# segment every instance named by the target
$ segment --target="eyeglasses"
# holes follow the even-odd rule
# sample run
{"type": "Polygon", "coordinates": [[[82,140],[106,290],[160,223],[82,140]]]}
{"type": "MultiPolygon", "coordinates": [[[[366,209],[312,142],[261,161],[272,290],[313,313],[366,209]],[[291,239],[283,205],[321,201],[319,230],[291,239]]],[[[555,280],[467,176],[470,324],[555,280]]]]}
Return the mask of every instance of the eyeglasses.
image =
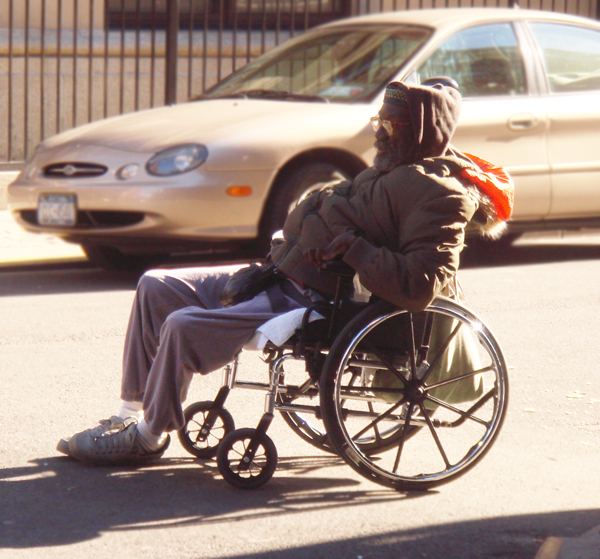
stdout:
{"type": "Polygon", "coordinates": [[[387,133],[390,137],[396,127],[404,127],[411,126],[411,122],[398,122],[387,120],[381,119],[376,116],[375,117],[371,117],[370,121],[374,131],[377,133],[382,126],[387,133]]]}

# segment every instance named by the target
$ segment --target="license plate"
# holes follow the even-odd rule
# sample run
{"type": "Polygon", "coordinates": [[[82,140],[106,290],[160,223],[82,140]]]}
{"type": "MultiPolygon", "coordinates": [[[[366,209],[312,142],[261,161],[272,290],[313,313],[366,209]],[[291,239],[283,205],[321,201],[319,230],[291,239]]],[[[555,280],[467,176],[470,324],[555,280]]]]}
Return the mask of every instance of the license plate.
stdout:
{"type": "Polygon", "coordinates": [[[45,194],[40,196],[38,204],[37,215],[38,224],[42,226],[66,226],[73,227],[76,223],[76,196],[73,194],[45,194]]]}

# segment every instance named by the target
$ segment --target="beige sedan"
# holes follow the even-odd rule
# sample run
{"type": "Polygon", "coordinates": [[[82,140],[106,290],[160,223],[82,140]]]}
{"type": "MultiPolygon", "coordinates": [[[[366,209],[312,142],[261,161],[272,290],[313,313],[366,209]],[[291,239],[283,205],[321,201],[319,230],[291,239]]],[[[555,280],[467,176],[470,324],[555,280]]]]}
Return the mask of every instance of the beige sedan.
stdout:
{"type": "Polygon", "coordinates": [[[91,260],[105,267],[142,266],[158,255],[190,251],[236,251],[256,243],[263,247],[296,201],[327,181],[353,176],[372,163],[374,138],[368,119],[379,111],[385,85],[394,79],[416,84],[442,74],[458,81],[464,98],[461,123],[452,143],[459,148],[506,167],[514,178],[517,193],[510,234],[541,228],[569,228],[600,225],[600,149],[600,23],[556,13],[513,9],[469,9],[461,8],[395,12],[343,20],[314,29],[275,48],[220,83],[199,100],[111,118],[65,132],[43,141],[7,193],[9,208],[17,222],[27,230],[50,233],[82,245],[91,260]]]}

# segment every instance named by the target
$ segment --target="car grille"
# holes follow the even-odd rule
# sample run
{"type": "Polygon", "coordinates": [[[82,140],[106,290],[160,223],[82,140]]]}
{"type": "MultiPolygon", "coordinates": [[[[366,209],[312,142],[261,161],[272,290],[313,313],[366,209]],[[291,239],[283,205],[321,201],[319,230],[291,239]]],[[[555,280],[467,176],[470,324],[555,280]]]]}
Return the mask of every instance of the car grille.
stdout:
{"type": "MultiPolygon", "coordinates": [[[[75,225],[75,229],[107,228],[114,228],[134,225],[141,222],[144,218],[144,214],[140,212],[97,211],[87,211],[79,210],[77,213],[77,220],[75,225]]],[[[29,224],[38,226],[37,210],[23,210],[20,217],[29,224]]]]}
{"type": "Polygon", "coordinates": [[[63,163],[57,163],[49,165],[44,168],[44,176],[51,178],[79,178],[100,176],[106,173],[108,168],[102,165],[88,163],[72,162],[65,162],[63,163]]]}

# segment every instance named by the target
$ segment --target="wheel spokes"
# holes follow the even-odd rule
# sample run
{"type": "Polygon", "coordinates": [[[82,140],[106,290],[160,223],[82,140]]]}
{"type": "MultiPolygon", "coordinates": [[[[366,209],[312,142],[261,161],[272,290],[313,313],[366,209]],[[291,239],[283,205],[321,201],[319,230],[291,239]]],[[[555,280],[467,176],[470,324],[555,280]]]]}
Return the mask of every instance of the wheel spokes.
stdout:
{"type": "Polygon", "coordinates": [[[457,325],[451,332],[447,337],[440,347],[436,354],[430,363],[422,378],[423,382],[426,382],[433,370],[435,366],[439,363],[457,334],[463,323],[459,321],[457,325]]]}
{"type": "Polygon", "coordinates": [[[406,417],[404,424],[403,430],[402,432],[392,470],[393,473],[397,473],[401,458],[403,450],[407,432],[410,425],[413,410],[412,406],[408,406],[406,417]]]}
{"type": "Polygon", "coordinates": [[[497,430],[505,405],[503,388],[505,369],[497,348],[487,342],[488,331],[481,336],[481,322],[475,321],[471,324],[459,315],[439,313],[433,310],[420,315],[405,314],[410,320],[398,320],[381,329],[382,336],[378,337],[379,322],[374,322],[354,340],[339,364],[336,386],[338,417],[342,424],[345,441],[355,452],[344,455],[352,462],[357,460],[386,479],[408,480],[407,483],[435,483],[455,475],[484,453],[497,430]],[[352,366],[363,371],[363,382],[357,382],[357,377],[348,375],[352,366]],[[363,446],[367,438],[382,450],[365,451],[363,446]],[[402,338],[393,339],[394,332],[403,332],[402,338]]]}
{"type": "Polygon", "coordinates": [[[428,414],[423,405],[419,405],[420,409],[425,418],[428,427],[430,432],[434,439],[435,443],[446,466],[446,468],[450,468],[451,465],[446,454],[439,438],[436,430],[432,423],[430,418],[428,414]]]}
{"type": "MultiPolygon", "coordinates": [[[[379,415],[370,423],[360,431],[352,436],[352,439],[355,440],[366,433],[369,430],[376,427],[380,422],[386,419],[397,409],[405,403],[403,399],[397,403],[392,406],[385,412],[379,415]]],[[[369,410],[373,413],[372,409],[372,405],[369,401],[369,410]]]]}
{"type": "Polygon", "coordinates": [[[496,391],[495,389],[491,389],[472,406],[466,411],[461,410],[447,403],[437,399],[434,397],[427,397],[427,400],[431,401],[442,407],[459,415],[462,418],[454,422],[450,423],[448,427],[455,427],[463,423],[466,419],[470,419],[486,427],[489,427],[490,423],[471,414],[479,409],[492,398],[495,396],[496,391]]]}

